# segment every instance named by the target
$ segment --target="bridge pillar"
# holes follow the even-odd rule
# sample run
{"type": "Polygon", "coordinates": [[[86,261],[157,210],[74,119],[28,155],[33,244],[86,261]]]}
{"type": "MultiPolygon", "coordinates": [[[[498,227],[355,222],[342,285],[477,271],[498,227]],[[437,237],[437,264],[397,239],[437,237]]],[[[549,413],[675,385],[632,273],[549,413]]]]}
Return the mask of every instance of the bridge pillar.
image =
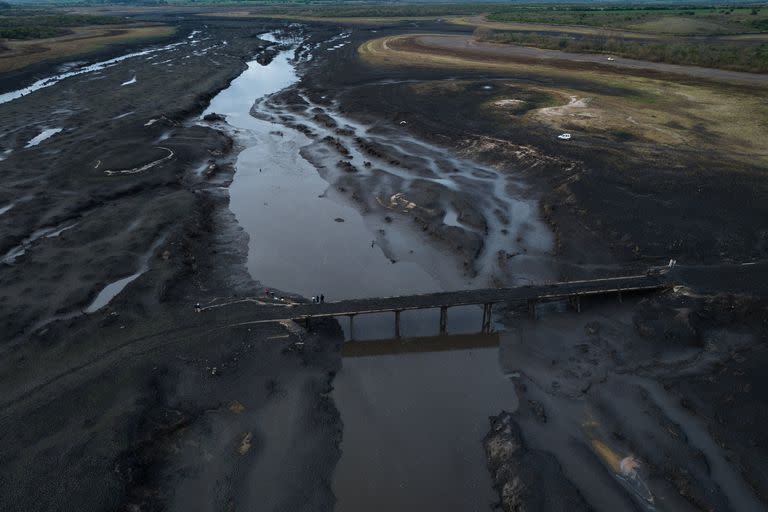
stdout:
{"type": "Polygon", "coordinates": [[[575,300],[575,304],[576,310],[579,314],[581,312],[580,297],[579,295],[576,295],[575,300]]]}
{"type": "Polygon", "coordinates": [[[528,309],[529,315],[531,319],[536,320],[537,318],[536,304],[536,300],[534,299],[529,299],[528,302],[528,309]]]}
{"type": "Polygon", "coordinates": [[[349,319],[350,337],[350,341],[354,340],[354,316],[356,315],[351,314],[347,316],[349,317],[349,319]]]}
{"type": "Polygon", "coordinates": [[[395,338],[400,340],[401,336],[401,332],[400,325],[401,327],[400,319],[400,315],[401,311],[397,310],[394,311],[395,315],[395,338]]]}
{"type": "Polygon", "coordinates": [[[489,304],[484,304],[483,309],[483,316],[481,330],[482,333],[486,334],[491,332],[492,310],[492,303],[487,303],[489,304]]]}
{"type": "Polygon", "coordinates": [[[618,299],[619,303],[622,303],[623,301],[622,297],[622,293],[620,289],[618,292],[618,299]]]}
{"type": "Polygon", "coordinates": [[[447,306],[442,306],[440,309],[440,334],[443,335],[447,333],[447,306]]]}
{"type": "Polygon", "coordinates": [[[310,331],[310,326],[311,328],[310,321],[311,317],[309,316],[308,315],[305,319],[305,327],[307,331],[310,331]]]}

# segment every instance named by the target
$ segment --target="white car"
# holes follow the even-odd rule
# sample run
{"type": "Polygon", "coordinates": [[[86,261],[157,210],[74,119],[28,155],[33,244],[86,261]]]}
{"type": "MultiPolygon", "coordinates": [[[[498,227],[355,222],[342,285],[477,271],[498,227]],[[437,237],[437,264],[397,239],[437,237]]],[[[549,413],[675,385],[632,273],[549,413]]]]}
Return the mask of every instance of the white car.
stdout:
{"type": "Polygon", "coordinates": [[[607,60],[610,61],[615,61],[615,58],[611,57],[607,57],[607,60]]]}
{"type": "Polygon", "coordinates": [[[571,138],[571,134],[569,133],[565,133],[558,135],[558,138],[562,140],[570,140],[571,138]]]}

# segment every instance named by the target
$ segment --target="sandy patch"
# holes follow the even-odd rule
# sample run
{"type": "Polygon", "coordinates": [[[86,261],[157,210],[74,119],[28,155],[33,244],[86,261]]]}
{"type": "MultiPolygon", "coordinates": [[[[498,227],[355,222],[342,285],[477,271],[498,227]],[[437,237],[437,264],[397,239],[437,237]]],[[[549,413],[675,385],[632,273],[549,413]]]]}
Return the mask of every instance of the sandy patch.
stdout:
{"type": "Polygon", "coordinates": [[[592,99],[587,97],[570,96],[567,104],[558,106],[536,109],[535,115],[541,118],[556,117],[595,117],[595,113],[584,110],[588,107],[592,99]]]}
{"type": "Polygon", "coordinates": [[[523,105],[526,103],[524,100],[516,99],[503,99],[492,102],[495,107],[503,108],[518,107],[523,105]]]}

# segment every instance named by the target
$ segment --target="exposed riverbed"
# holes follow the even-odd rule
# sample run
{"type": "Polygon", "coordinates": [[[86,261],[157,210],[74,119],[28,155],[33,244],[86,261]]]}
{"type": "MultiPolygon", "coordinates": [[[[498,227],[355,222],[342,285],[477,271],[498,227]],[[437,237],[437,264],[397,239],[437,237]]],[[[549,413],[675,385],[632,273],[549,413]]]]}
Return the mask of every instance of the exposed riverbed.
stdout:
{"type": "MultiPolygon", "coordinates": [[[[237,157],[235,177],[230,187],[230,207],[249,238],[248,269],[253,278],[273,287],[307,296],[325,294],[327,300],[413,293],[489,285],[490,265],[473,276],[462,269],[459,259],[415,229],[406,218],[388,210],[369,211],[340,194],[337,181],[345,176],[328,167],[339,158],[317,141],[326,135],[321,124],[314,123],[310,132],[295,129],[298,119],[270,100],[271,96],[299,82],[292,50],[283,50],[266,66],[250,61],[248,69],[212,100],[206,112],[222,114],[244,148],[237,157]]],[[[378,496],[375,511],[439,505],[442,510],[487,510],[494,497],[481,442],[487,428],[489,414],[517,408],[514,389],[499,367],[496,348],[473,348],[471,342],[462,350],[429,350],[418,354],[346,357],[335,381],[334,400],[344,423],[342,454],[333,482],[338,511],[373,507],[369,496],[378,496]]],[[[461,186],[490,195],[489,204],[513,210],[522,206],[504,195],[505,181],[490,170],[466,161],[460,161],[410,136],[390,137],[377,128],[360,125],[329,110],[327,114],[334,124],[346,127],[341,137],[372,136],[390,145],[391,152],[414,161],[413,169],[380,163],[368,173],[360,173],[361,183],[381,178],[377,186],[387,196],[432,182],[455,195],[461,186]]],[[[354,338],[387,338],[394,334],[391,314],[356,318],[354,338]]],[[[404,336],[437,335],[437,311],[403,313],[404,336]]],[[[481,314],[477,307],[451,309],[448,326],[450,333],[479,331],[481,314]]],[[[464,226],[458,212],[447,199],[446,224],[458,229],[464,226]]],[[[349,160],[362,169],[364,155],[357,149],[349,160]]],[[[502,228],[489,218],[494,232],[489,238],[494,245],[502,228]]],[[[539,237],[533,244],[545,251],[548,239],[539,237]]],[[[346,319],[340,319],[348,338],[353,334],[346,319]]],[[[528,223],[530,215],[520,215],[519,224],[528,223]]],[[[486,261],[495,258],[491,244],[486,261]]],[[[479,231],[467,224],[467,231],[479,231]]],[[[271,33],[263,39],[275,40],[271,33]]]]}
{"type": "MultiPolygon", "coordinates": [[[[337,511],[432,509],[450,511],[489,510],[496,501],[481,440],[488,431],[488,417],[503,411],[517,411],[530,451],[555,454],[561,466],[548,466],[554,494],[573,483],[601,511],[638,506],[648,510],[687,509],[675,490],[644,472],[623,469],[639,451],[642,461],[656,461],[660,447],[643,448],[623,440],[636,435],[637,424],[611,437],[601,427],[631,417],[651,435],[665,440],[664,419],[671,416],[690,435],[675,448],[685,455],[702,448],[713,462],[721,457],[697,426],[649,391],[658,389],[651,381],[611,375],[614,361],[597,338],[583,338],[613,319],[604,317],[585,326],[583,319],[565,314],[553,330],[529,327],[536,342],[523,343],[525,329],[502,334],[492,343],[477,334],[456,338],[455,333],[477,331],[481,323],[477,307],[450,309],[448,329],[453,336],[414,340],[414,336],[436,336],[438,311],[403,312],[402,331],[409,341],[393,341],[393,317],[385,314],[354,319],[355,329],[346,318],[339,319],[349,339],[342,350],[343,366],[334,379],[333,399],[343,422],[342,454],[332,481],[337,511]],[[647,395],[642,404],[628,398],[617,412],[598,410],[602,400],[641,387],[647,395]],[[644,407],[654,408],[654,422],[637,413],[644,407]],[[509,375],[519,381],[517,390],[509,375]]],[[[333,99],[315,98],[300,88],[293,48],[281,50],[266,67],[252,61],[245,72],[212,101],[206,113],[223,113],[242,147],[230,191],[230,208],[249,238],[247,268],[253,278],[278,289],[310,296],[323,293],[330,300],[518,283],[548,278],[547,257],[552,240],[523,184],[497,169],[458,157],[417,138],[400,126],[377,122],[367,124],[339,112],[333,99]]],[[[712,502],[752,503],[748,495],[724,469],[712,502]]],[[[624,317],[605,338],[617,343],[633,335],[627,309],[613,313],[624,317]]],[[[285,442],[276,423],[264,427],[266,446],[285,442]]],[[[286,415],[291,403],[285,400],[273,417],[286,415]]],[[[332,49],[334,40],[315,46],[313,51],[332,49]]],[[[685,470],[702,471],[694,462],[685,470]]]]}
{"type": "MultiPolygon", "coordinates": [[[[552,277],[548,266],[574,254],[567,247],[550,256],[551,235],[535,212],[548,210],[547,188],[518,176],[551,176],[557,186],[570,159],[535,133],[535,126],[506,131],[496,118],[477,117],[477,105],[513,86],[471,74],[451,94],[424,94],[453,71],[390,69],[361,65],[356,49],[369,35],[359,28],[283,25],[294,36],[275,47],[255,36],[273,28],[274,21],[204,19],[194,14],[184,40],[93,69],[80,62],[52,72],[58,79],[2,103],[0,238],[0,353],[0,458],[4,463],[0,503],[24,510],[333,510],[492,510],[501,498],[507,510],[601,510],[762,510],[768,502],[764,425],[766,311],[763,263],[692,267],[681,257],[681,288],[648,296],[581,300],[582,313],[568,312],[563,304],[541,305],[538,320],[505,316],[505,327],[488,336],[457,334],[480,330],[480,308],[450,308],[447,336],[437,337],[439,310],[402,312],[402,340],[393,340],[394,314],[355,317],[354,339],[343,343],[333,321],[313,321],[310,333],[297,323],[253,323],[261,308],[234,324],[192,306],[256,296],[267,286],[280,295],[325,293],[326,299],[526,283],[552,277]],[[529,159],[546,164],[530,169],[485,145],[487,134],[503,148],[530,148],[529,159]],[[213,107],[228,118],[198,119],[217,90],[213,107]]],[[[573,209],[561,208],[560,216],[609,222],[604,198],[626,198],[611,173],[609,188],[596,168],[573,181],[573,209]]],[[[675,179],[628,187],[633,203],[656,204],[681,184],[675,179]]],[[[618,269],[585,242],[584,273],[618,269]]],[[[547,216],[558,230],[558,242],[582,244],[581,232],[547,216]]],[[[689,211],[689,223],[717,231],[725,225],[689,211]]],[[[432,30],[396,22],[381,33],[432,30]]],[[[649,254],[641,236],[633,269],[649,254]]],[[[675,233],[648,238],[664,245],[675,233]]],[[[349,318],[341,317],[340,326],[352,337],[349,318]]]]}

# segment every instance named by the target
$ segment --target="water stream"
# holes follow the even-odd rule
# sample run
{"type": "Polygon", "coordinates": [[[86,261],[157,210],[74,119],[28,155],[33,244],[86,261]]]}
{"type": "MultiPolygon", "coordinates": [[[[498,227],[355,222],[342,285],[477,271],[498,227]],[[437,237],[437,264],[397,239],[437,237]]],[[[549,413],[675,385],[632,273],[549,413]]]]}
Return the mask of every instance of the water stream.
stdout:
{"type": "Polygon", "coordinates": [[[23,147],[28,148],[33,147],[38,145],[44,141],[55,135],[63,130],[63,128],[46,128],[39,134],[27,142],[27,144],[23,147]]]}
{"type": "Polygon", "coordinates": [[[248,147],[240,153],[236,165],[237,171],[230,189],[230,207],[249,236],[248,269],[253,277],[271,286],[308,296],[323,294],[330,300],[440,290],[440,283],[428,271],[414,263],[404,262],[393,263],[373,241],[377,237],[366,225],[364,218],[354,207],[329,199],[329,185],[320,176],[315,168],[298,153],[312,141],[298,131],[250,116],[250,110],[256,100],[295,84],[299,78],[290,60],[291,52],[283,51],[266,67],[253,61],[248,64],[248,69],[212,100],[205,114],[213,112],[225,115],[229,125],[242,131],[248,147]]]}
{"type": "Polygon", "coordinates": [[[142,257],[139,262],[139,267],[134,273],[113,282],[105,286],[97,295],[94,299],[83,311],[88,314],[93,313],[105,306],[127,286],[148,270],[149,266],[149,260],[155,253],[165,239],[165,234],[156,240],[142,257]]]}
{"type": "MultiPolygon", "coordinates": [[[[331,175],[317,161],[316,140],[276,118],[274,108],[263,99],[299,82],[291,51],[283,51],[266,67],[253,62],[230,86],[215,97],[204,114],[222,113],[245,149],[237,156],[235,177],[230,187],[230,208],[249,237],[248,270],[254,278],[270,286],[308,296],[324,294],[328,300],[425,292],[487,285],[487,275],[464,276],[455,257],[429,241],[402,218],[384,222],[381,215],[366,215],[333,188],[331,175]]],[[[338,511],[437,509],[448,511],[488,510],[494,498],[481,442],[488,428],[488,416],[518,406],[514,388],[499,368],[498,350],[476,340],[457,348],[392,355],[375,355],[377,343],[356,341],[347,345],[359,349],[354,357],[344,357],[343,368],[335,378],[333,396],[344,423],[342,454],[333,481],[338,511]]],[[[407,337],[436,335],[438,328],[438,311],[402,313],[402,330],[407,337]]],[[[355,318],[355,338],[385,338],[393,335],[392,315],[355,318]]],[[[476,307],[450,309],[448,327],[451,333],[479,331],[482,313],[476,307]]],[[[428,153],[429,158],[438,159],[433,149],[411,138],[389,140],[395,151],[428,153]]],[[[388,169],[404,183],[418,181],[407,169],[388,169]]],[[[448,188],[460,189],[461,176],[457,179],[434,177],[448,188]]],[[[503,186],[489,181],[484,190],[502,191],[503,186]]],[[[315,47],[316,51],[339,45],[336,40],[315,47]]],[[[458,161],[442,159],[430,165],[455,165],[458,161]]],[[[446,214],[460,225],[454,208],[446,214]]],[[[333,113],[339,123],[352,124],[333,113]]],[[[274,41],[272,33],[261,37],[274,41]]],[[[348,323],[341,322],[350,337],[348,323]]]]}

